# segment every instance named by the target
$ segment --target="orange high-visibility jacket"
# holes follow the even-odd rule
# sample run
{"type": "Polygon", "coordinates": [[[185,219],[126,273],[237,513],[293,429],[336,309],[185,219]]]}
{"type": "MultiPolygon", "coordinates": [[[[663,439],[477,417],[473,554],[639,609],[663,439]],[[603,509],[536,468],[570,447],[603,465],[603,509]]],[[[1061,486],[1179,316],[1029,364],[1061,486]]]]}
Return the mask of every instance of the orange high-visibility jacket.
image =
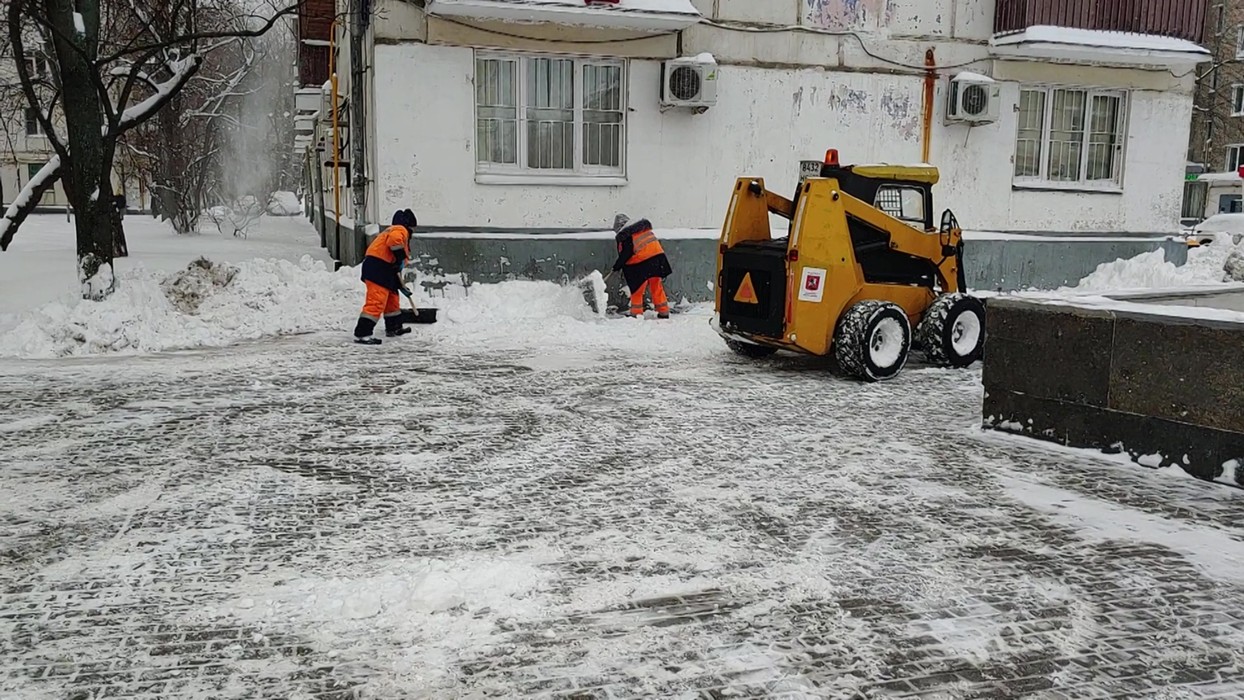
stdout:
{"type": "Polygon", "coordinates": [[[390,264],[398,262],[409,258],[410,252],[408,243],[409,231],[403,226],[394,225],[381,232],[367,248],[366,255],[378,258],[390,264]]]}
{"type": "Polygon", "coordinates": [[[361,277],[363,281],[373,283],[395,292],[401,289],[400,273],[403,261],[407,260],[410,255],[408,240],[409,232],[404,226],[394,225],[379,234],[368,247],[362,266],[361,277]]]}
{"type": "Polygon", "coordinates": [[[613,267],[614,271],[622,271],[630,289],[637,289],[646,280],[652,278],[666,278],[673,272],[668,259],[648,220],[642,219],[629,224],[616,235],[618,257],[613,267]]]}

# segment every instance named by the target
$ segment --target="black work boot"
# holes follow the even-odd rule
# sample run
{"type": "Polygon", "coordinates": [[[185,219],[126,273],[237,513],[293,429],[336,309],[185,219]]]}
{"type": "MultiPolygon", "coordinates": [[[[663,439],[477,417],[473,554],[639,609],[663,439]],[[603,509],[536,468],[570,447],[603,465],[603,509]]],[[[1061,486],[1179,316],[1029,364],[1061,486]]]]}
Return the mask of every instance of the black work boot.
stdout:
{"type": "Polygon", "coordinates": [[[397,337],[411,332],[411,328],[403,327],[400,316],[389,316],[384,319],[386,328],[385,333],[387,337],[397,337]]]}
{"type": "Polygon", "coordinates": [[[374,320],[364,317],[360,317],[354,331],[355,342],[359,344],[372,345],[379,345],[382,341],[372,336],[376,323],[374,320]]]}

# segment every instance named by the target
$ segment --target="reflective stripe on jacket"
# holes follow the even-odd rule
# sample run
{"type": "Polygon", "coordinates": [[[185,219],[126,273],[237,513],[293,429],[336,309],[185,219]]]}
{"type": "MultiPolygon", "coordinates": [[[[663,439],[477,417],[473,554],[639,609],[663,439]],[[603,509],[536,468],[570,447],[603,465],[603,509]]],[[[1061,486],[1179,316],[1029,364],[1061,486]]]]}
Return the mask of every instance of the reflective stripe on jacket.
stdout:
{"type": "Polygon", "coordinates": [[[665,252],[651,228],[648,228],[632,234],[632,246],[633,254],[627,261],[627,265],[638,264],[665,252]]]}

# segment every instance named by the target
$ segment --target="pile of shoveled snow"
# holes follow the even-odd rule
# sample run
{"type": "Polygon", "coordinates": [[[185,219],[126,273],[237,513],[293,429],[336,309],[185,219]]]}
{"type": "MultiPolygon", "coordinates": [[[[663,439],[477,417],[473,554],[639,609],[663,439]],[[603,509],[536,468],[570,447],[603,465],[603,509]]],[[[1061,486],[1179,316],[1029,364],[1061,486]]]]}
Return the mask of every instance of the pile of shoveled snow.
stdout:
{"type": "MultiPolygon", "coordinates": [[[[340,331],[346,340],[365,297],[357,268],[329,271],[324,263],[307,256],[297,263],[281,260],[252,260],[231,264],[214,262],[201,258],[171,275],[139,268],[121,274],[117,293],[99,303],[67,298],[21,314],[0,315],[0,356],[44,358],[115,353],[142,353],[201,347],[216,347],[273,336],[318,331],[340,331]]],[[[590,342],[600,333],[601,316],[592,312],[581,286],[529,281],[513,281],[498,284],[455,286],[434,297],[416,294],[418,305],[438,307],[438,325],[425,327],[424,337],[451,343],[475,344],[488,340],[531,337],[590,342]]],[[[644,331],[629,334],[642,343],[644,331]]],[[[592,292],[599,294],[604,283],[594,285],[592,292]]]]}
{"type": "Polygon", "coordinates": [[[329,272],[324,264],[305,256],[299,263],[280,260],[254,260],[232,265],[196,260],[185,270],[169,275],[138,268],[121,275],[117,292],[99,303],[76,299],[51,302],[31,312],[0,320],[0,355],[44,358],[122,352],[152,352],[183,348],[220,346],[261,337],[322,329],[356,313],[362,289],[356,271],[329,272]]]}
{"type": "Polygon", "coordinates": [[[1117,291],[1196,286],[1219,284],[1228,281],[1227,264],[1233,253],[1239,254],[1242,249],[1234,245],[1232,238],[1229,234],[1218,234],[1212,244],[1191,249],[1186,265],[1178,266],[1165,260],[1165,250],[1159,249],[1133,257],[1103,264],[1073,287],[1064,288],[1058,291],[1088,292],[1101,291],[1117,291]]]}

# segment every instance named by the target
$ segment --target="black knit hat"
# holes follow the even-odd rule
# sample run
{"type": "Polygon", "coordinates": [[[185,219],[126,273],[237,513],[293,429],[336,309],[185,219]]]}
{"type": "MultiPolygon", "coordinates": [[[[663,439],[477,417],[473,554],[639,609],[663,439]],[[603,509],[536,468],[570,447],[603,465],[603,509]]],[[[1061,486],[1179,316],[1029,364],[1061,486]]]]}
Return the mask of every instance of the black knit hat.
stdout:
{"type": "Polygon", "coordinates": [[[417,220],[411,209],[400,210],[395,212],[392,219],[392,225],[405,227],[413,231],[417,224],[417,220]]]}

